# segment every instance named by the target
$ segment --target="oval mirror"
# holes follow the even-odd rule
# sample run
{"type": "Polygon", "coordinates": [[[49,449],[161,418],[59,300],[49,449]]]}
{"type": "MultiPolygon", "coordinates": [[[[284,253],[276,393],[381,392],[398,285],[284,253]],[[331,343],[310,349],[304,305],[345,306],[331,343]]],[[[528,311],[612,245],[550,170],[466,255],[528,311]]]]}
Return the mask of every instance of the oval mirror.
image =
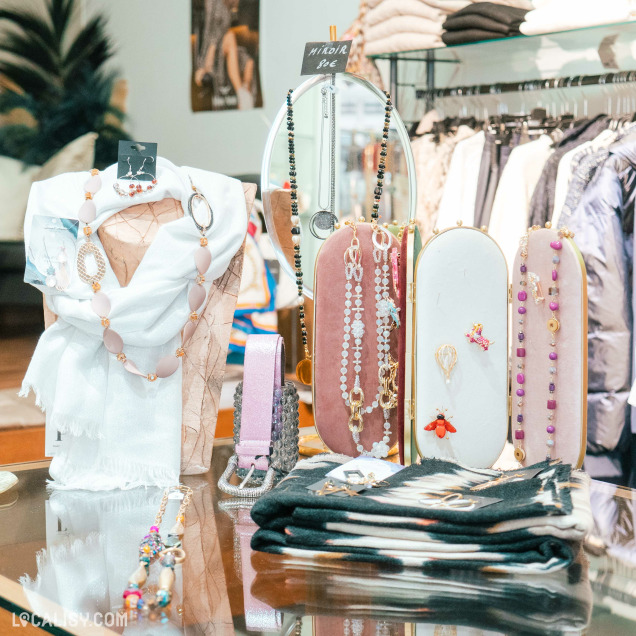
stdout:
{"type": "MultiPolygon", "coordinates": [[[[324,240],[332,230],[331,223],[361,217],[370,220],[384,120],[386,95],[367,80],[344,72],[335,76],[335,129],[330,112],[332,75],[314,76],[293,91],[294,132],[299,209],[301,225],[301,250],[305,292],[309,298],[313,298],[313,271],[317,254],[324,240]],[[332,192],[330,174],[332,166],[335,177],[332,192]],[[333,210],[336,220],[324,211],[333,210]],[[332,153],[332,133],[335,143],[332,153]]],[[[267,229],[282,267],[294,279],[288,146],[287,107],[284,103],[271,128],[265,150],[262,167],[262,196],[267,229]]],[[[384,184],[380,206],[380,221],[400,226],[415,217],[416,193],[414,162],[407,130],[395,108],[391,117],[384,184]]]]}

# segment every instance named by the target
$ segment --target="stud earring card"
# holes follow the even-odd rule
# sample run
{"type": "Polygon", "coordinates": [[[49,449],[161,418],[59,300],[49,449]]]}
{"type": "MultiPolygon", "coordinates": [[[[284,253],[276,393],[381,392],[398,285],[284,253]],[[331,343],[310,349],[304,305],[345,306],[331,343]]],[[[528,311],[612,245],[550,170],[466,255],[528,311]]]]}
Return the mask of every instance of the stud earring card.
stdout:
{"type": "Polygon", "coordinates": [[[118,153],[118,160],[117,179],[129,179],[141,181],[151,181],[156,178],[157,168],[156,164],[157,158],[157,143],[126,140],[119,142],[118,153]]]}

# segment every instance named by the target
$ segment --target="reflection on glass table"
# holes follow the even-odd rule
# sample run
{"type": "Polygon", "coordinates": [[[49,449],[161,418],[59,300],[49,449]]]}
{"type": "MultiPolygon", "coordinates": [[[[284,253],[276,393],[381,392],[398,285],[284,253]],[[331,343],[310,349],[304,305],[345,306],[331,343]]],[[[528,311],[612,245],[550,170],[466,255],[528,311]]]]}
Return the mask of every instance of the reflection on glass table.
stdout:
{"type": "MultiPolygon", "coordinates": [[[[636,630],[636,541],[634,537],[635,491],[593,481],[592,498],[596,529],[586,542],[586,550],[569,569],[546,576],[505,576],[463,571],[446,571],[424,574],[415,570],[383,570],[375,566],[337,560],[321,566],[306,559],[252,552],[249,541],[256,528],[250,516],[249,502],[220,495],[215,485],[233,447],[224,441],[216,445],[212,470],[208,475],[183,477],[195,494],[186,514],[184,541],[187,559],[177,570],[175,596],[168,613],[153,620],[120,614],[126,581],[137,565],[139,542],[153,522],[162,493],[156,489],[104,492],[46,491],[46,465],[11,467],[19,482],[0,496],[0,634],[8,633],[14,619],[9,612],[50,619],[55,618],[62,634],[265,634],[371,635],[592,634],[633,634],[636,630]],[[84,623],[72,626],[72,617],[104,622],[110,616],[113,623],[100,630],[84,623]]],[[[164,519],[166,533],[179,502],[170,500],[164,519]]],[[[156,567],[148,580],[150,593],[157,584],[156,567]]]]}

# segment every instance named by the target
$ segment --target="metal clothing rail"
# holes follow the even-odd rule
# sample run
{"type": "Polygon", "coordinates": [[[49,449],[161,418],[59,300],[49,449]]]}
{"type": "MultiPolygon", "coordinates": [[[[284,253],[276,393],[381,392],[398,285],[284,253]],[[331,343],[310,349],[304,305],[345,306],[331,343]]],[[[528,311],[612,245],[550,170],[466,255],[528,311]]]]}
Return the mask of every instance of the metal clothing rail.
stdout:
{"type": "Polygon", "coordinates": [[[603,86],[608,84],[616,87],[626,83],[636,82],[636,71],[620,71],[620,72],[591,75],[579,75],[550,79],[545,79],[467,86],[458,86],[442,89],[416,89],[416,99],[425,99],[429,103],[436,99],[447,97],[465,97],[494,96],[504,93],[529,92],[553,89],[575,88],[594,85],[603,86]]]}

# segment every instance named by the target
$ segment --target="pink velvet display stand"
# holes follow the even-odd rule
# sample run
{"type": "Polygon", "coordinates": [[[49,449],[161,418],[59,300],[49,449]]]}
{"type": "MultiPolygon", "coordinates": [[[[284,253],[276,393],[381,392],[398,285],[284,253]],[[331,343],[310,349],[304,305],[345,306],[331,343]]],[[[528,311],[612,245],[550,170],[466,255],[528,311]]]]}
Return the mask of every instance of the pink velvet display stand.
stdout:
{"type": "MultiPolygon", "coordinates": [[[[244,244],[233,258],[223,275],[213,282],[195,331],[185,347],[185,355],[182,359],[182,441],[181,474],[204,474],[210,469],[217,417],[233,318],[238,295],[243,264],[244,244]]],[[[114,215],[99,227],[98,236],[120,285],[127,285],[161,225],[182,217],[184,213],[180,202],[174,199],[165,199],[161,201],[134,205],[114,215]]],[[[256,193],[256,184],[243,184],[245,194],[248,220],[252,209],[256,193]]],[[[45,327],[49,326],[57,318],[45,304],[45,327]]]]}
{"type": "MultiPolygon", "coordinates": [[[[313,384],[315,425],[319,436],[329,450],[351,456],[359,456],[348,423],[351,412],[342,397],[341,380],[341,365],[344,328],[345,289],[344,252],[350,246],[353,230],[347,226],[332,234],[321,247],[316,261],[314,287],[314,326],[313,384]]],[[[376,398],[378,391],[378,361],[376,319],[375,263],[373,257],[372,229],[370,223],[360,223],[356,228],[361,247],[363,274],[362,283],[364,335],[362,343],[361,386],[365,397],[363,407],[370,405],[376,398]]],[[[363,414],[363,430],[360,437],[365,450],[370,450],[374,442],[381,441],[384,433],[384,422],[382,409],[378,407],[369,414],[363,414]]],[[[391,410],[390,420],[391,428],[389,445],[392,449],[398,439],[397,408],[391,410]]],[[[397,329],[390,336],[390,354],[397,361],[397,329]]],[[[347,378],[349,387],[353,387],[355,375],[350,361],[347,378]]],[[[393,288],[392,277],[389,270],[389,288],[391,296],[398,305],[393,288]]],[[[399,248],[399,242],[393,236],[391,248],[399,248]]]]}
{"type": "Polygon", "coordinates": [[[524,434],[523,447],[525,451],[524,465],[529,465],[546,459],[547,426],[552,423],[555,428],[554,438],[555,444],[551,451],[551,457],[578,467],[582,465],[586,447],[587,385],[587,307],[586,274],[582,258],[572,239],[561,239],[560,262],[558,268],[558,318],[560,327],[556,334],[557,348],[550,347],[551,335],[546,325],[552,314],[548,306],[551,299],[549,289],[552,285],[552,259],[554,252],[549,243],[558,240],[557,230],[540,229],[531,232],[528,245],[527,272],[538,274],[544,300],[538,304],[534,301],[529,283],[525,289],[527,293],[525,321],[523,327],[525,352],[525,395],[522,409],[518,405],[516,376],[517,372],[518,318],[521,258],[518,250],[514,263],[512,277],[512,294],[513,298],[511,362],[512,372],[512,437],[514,443],[516,429],[523,428],[524,434]],[[548,356],[551,351],[557,351],[556,392],[551,397],[548,390],[551,362],[548,356]],[[557,401],[557,410],[548,411],[547,403],[549,396],[557,401]],[[521,411],[524,419],[523,427],[517,425],[517,416],[521,411]],[[548,422],[548,413],[554,413],[554,421],[548,422]]]}

